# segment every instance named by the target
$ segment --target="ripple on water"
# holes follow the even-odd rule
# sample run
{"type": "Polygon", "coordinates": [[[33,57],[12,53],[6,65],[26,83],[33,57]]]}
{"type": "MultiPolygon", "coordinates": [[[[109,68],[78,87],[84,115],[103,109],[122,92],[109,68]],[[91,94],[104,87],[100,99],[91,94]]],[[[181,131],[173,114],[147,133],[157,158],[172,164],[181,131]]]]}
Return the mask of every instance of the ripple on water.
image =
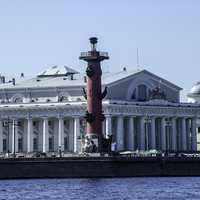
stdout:
{"type": "Polygon", "coordinates": [[[109,179],[46,179],[24,180],[4,180],[0,181],[0,200],[16,200],[14,199],[21,200],[35,199],[50,200],[59,200],[63,199],[72,200],[86,200],[90,199],[101,200],[99,199],[108,200],[106,199],[113,200],[140,200],[144,200],[148,199],[152,200],[169,199],[179,200],[194,199],[200,199],[200,184],[199,186],[200,178],[198,177],[191,177],[187,178],[181,177],[178,178],[172,177],[170,178],[121,178],[109,179]]]}

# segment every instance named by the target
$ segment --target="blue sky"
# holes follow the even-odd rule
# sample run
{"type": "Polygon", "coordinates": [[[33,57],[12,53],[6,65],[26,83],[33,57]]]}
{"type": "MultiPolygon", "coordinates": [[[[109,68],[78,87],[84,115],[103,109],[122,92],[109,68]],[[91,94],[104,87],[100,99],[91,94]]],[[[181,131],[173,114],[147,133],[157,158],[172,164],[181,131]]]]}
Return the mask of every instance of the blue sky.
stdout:
{"type": "Polygon", "coordinates": [[[168,0],[164,1],[156,0],[103,0],[99,1],[95,0],[9,0],[0,0],[0,73],[13,76],[23,72],[28,75],[36,74],[47,67],[58,64],[64,64],[83,72],[85,67],[84,63],[78,59],[80,52],[88,49],[88,37],[93,36],[99,37],[99,49],[108,51],[110,55],[110,60],[104,62],[103,67],[104,71],[118,71],[125,67],[129,70],[137,68],[136,52],[139,47],[140,61],[141,69],[146,69],[176,84],[185,89],[182,93],[182,99],[185,100],[185,96],[194,83],[200,79],[200,1],[196,0],[168,0]]]}

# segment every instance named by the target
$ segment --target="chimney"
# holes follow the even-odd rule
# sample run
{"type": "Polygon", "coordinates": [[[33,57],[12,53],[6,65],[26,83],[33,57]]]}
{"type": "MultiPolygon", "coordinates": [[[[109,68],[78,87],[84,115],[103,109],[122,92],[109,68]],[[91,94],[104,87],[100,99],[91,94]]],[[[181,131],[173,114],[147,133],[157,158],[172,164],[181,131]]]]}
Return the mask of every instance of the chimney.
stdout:
{"type": "Polygon", "coordinates": [[[5,83],[5,76],[1,76],[0,79],[0,83],[5,83]]]}
{"type": "Polygon", "coordinates": [[[2,76],[2,83],[5,83],[5,76],[2,76]]]}
{"type": "Polygon", "coordinates": [[[21,73],[20,76],[22,79],[24,77],[24,73],[21,73]]]}
{"type": "Polygon", "coordinates": [[[12,80],[13,85],[15,85],[16,84],[15,79],[14,77],[12,80]]]}

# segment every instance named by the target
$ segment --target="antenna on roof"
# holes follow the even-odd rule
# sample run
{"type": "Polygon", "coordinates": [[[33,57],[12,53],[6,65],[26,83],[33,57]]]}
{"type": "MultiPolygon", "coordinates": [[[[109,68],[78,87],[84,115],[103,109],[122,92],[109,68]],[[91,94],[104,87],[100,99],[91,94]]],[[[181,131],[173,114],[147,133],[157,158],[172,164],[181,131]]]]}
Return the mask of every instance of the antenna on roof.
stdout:
{"type": "Polygon", "coordinates": [[[137,69],[141,68],[140,67],[139,62],[139,51],[137,47],[137,69]]]}

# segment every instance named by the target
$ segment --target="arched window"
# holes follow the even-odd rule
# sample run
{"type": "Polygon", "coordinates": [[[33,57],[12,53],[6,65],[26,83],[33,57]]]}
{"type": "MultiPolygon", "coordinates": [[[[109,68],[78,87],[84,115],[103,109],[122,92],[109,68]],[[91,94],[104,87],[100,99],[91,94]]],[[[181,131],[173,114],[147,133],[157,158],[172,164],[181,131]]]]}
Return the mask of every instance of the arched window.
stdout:
{"type": "Polygon", "coordinates": [[[136,87],[133,91],[131,98],[133,100],[137,99],[136,98],[136,87]]]}
{"type": "Polygon", "coordinates": [[[140,85],[139,85],[137,89],[138,91],[137,100],[140,101],[146,101],[147,99],[147,89],[146,85],[142,84],[140,85]]]}
{"type": "Polygon", "coordinates": [[[16,95],[12,97],[12,102],[15,103],[23,103],[23,97],[20,95],[16,95]]]}

